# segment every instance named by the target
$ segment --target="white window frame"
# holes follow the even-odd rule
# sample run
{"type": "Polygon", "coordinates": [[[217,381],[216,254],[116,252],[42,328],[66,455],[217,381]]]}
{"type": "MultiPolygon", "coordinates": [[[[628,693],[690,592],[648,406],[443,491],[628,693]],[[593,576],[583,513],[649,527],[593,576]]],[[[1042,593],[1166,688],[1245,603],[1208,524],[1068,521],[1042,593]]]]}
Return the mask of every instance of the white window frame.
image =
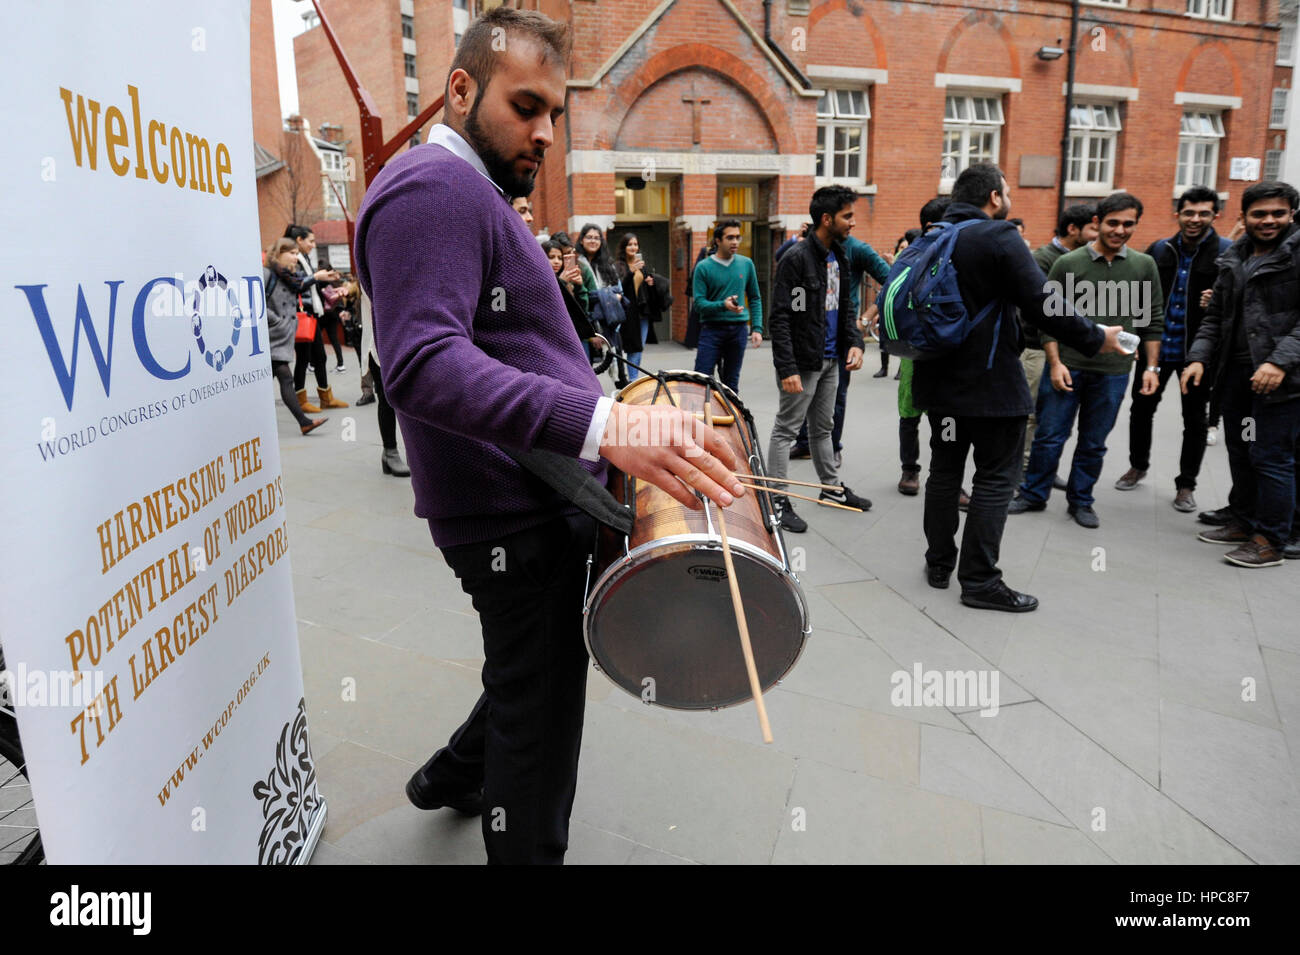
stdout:
{"type": "Polygon", "coordinates": [[[1127,0],[1081,0],[1081,4],[1116,8],[1115,7],[1123,8],[1127,6],[1127,0]]]}
{"type": "Polygon", "coordinates": [[[824,94],[817,106],[818,143],[817,148],[817,159],[822,165],[823,175],[815,175],[815,184],[819,186],[831,184],[859,187],[867,186],[868,152],[870,140],[869,131],[871,116],[869,86],[853,85],[849,86],[826,86],[824,94]],[[845,128],[857,131],[859,138],[858,156],[859,175],[834,175],[836,155],[849,156],[851,152],[836,150],[834,129],[845,128]],[[853,100],[858,95],[861,99],[861,112],[857,111],[853,100]]]}
{"type": "Polygon", "coordinates": [[[1189,108],[1184,111],[1180,125],[1180,136],[1175,171],[1175,192],[1179,194],[1187,188],[1199,185],[1213,189],[1216,187],[1220,140],[1225,136],[1221,112],[1202,108],[1189,108]],[[1208,167],[1208,174],[1203,181],[1199,181],[1194,173],[1197,166],[1208,167]],[[1202,160],[1197,161],[1199,151],[1202,160]]]}
{"type": "Polygon", "coordinates": [[[1270,149],[1265,152],[1261,178],[1265,180],[1280,180],[1282,176],[1282,169],[1286,150],[1278,149],[1270,149]]]}
{"type": "Polygon", "coordinates": [[[1190,17],[1220,21],[1231,21],[1233,13],[1233,0],[1186,0],[1186,15],[1190,17]]]}
{"type": "Polygon", "coordinates": [[[320,150],[324,207],[327,214],[331,212],[342,212],[343,206],[348,200],[347,182],[345,174],[346,162],[344,153],[329,149],[320,150]],[[343,202],[339,203],[339,197],[335,197],[335,190],[331,186],[332,179],[343,202]]]}
{"type": "Polygon", "coordinates": [[[1278,129],[1285,129],[1287,125],[1287,114],[1289,106],[1289,88],[1273,88],[1270,106],[1269,128],[1278,129]]]}
{"type": "Polygon", "coordinates": [[[1105,196],[1114,190],[1119,135],[1122,131],[1122,121],[1119,115],[1119,105],[1116,101],[1094,100],[1083,100],[1074,102],[1070,125],[1066,178],[1066,195],[1105,196]],[[1089,176],[1089,167],[1099,162],[1104,162],[1106,174],[1100,178],[1089,176]],[[1093,143],[1105,144],[1105,159],[1094,156],[1093,143]],[[1075,157],[1075,142],[1080,143],[1083,154],[1077,161],[1075,157]],[[1075,176],[1076,170],[1084,174],[1082,178],[1075,176]],[[1098,116],[1098,110],[1102,110],[1102,116],[1098,116]]]}
{"type": "Polygon", "coordinates": [[[971,164],[971,140],[973,135],[991,134],[991,150],[980,150],[980,160],[1000,164],[1001,133],[1005,122],[1001,91],[967,90],[949,88],[946,93],[941,156],[939,193],[950,194],[955,178],[971,164]],[[949,143],[955,135],[957,144],[955,151],[949,149],[949,143]],[[985,108],[983,117],[979,116],[979,107],[985,108]],[[955,161],[949,163],[950,156],[955,157],[955,161]]]}
{"type": "Polygon", "coordinates": [[[1297,22],[1293,19],[1281,24],[1277,47],[1276,65],[1285,66],[1294,66],[1294,53],[1297,31],[1297,22]]]}

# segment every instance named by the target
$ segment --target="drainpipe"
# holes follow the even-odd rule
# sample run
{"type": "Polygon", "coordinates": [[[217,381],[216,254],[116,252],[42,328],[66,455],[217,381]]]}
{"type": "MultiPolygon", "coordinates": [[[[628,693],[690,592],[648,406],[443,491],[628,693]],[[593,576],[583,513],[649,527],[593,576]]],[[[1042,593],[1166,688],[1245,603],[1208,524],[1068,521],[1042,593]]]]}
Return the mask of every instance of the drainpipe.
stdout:
{"type": "Polygon", "coordinates": [[[1057,215],[1058,221],[1065,208],[1066,198],[1065,194],[1067,181],[1071,115],[1074,103],[1075,72],[1077,55],[1077,40],[1080,0],[1072,0],[1070,40],[1067,52],[1068,58],[1065,103],[1065,113],[1064,126],[1061,143],[1061,157],[1058,190],[1058,206],[1057,215]]]}
{"type": "Polygon", "coordinates": [[[812,89],[812,83],[798,68],[772,38],[771,33],[771,6],[772,0],[763,0],[764,16],[764,27],[763,36],[765,44],[778,58],[783,64],[795,77],[803,89],[812,89]]]}

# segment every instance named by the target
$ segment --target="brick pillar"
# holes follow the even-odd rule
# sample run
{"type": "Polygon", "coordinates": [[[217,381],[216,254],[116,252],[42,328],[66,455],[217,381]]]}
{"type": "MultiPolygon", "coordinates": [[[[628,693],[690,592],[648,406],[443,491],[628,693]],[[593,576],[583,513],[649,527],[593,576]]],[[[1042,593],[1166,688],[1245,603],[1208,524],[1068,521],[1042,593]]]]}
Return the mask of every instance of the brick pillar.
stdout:
{"type": "Polygon", "coordinates": [[[576,242],[582,225],[593,221],[607,231],[612,225],[616,214],[614,193],[615,177],[613,173],[574,172],[571,176],[573,215],[569,217],[568,230],[576,242]]]}
{"type": "Polygon", "coordinates": [[[687,330],[687,303],[691,292],[686,286],[686,277],[700,249],[708,245],[712,237],[711,229],[717,218],[717,188],[716,177],[711,174],[687,174],[681,176],[681,214],[675,221],[674,226],[690,233],[690,257],[680,276],[682,294],[677,298],[682,304],[681,309],[673,308],[672,336],[675,341],[684,342],[687,330]]]}

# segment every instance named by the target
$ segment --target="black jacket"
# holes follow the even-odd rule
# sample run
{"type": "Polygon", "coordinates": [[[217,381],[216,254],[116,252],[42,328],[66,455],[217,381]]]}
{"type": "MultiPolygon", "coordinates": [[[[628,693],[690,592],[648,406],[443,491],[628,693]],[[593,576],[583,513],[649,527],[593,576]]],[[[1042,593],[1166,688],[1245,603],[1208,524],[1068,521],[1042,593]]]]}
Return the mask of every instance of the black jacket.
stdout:
{"type": "MultiPolygon", "coordinates": [[[[1205,311],[1200,304],[1201,294],[1207,289],[1212,288],[1218,273],[1217,259],[1231,245],[1211,227],[1209,233],[1198,247],[1193,259],[1188,280],[1184,343],[1187,350],[1195,339],[1205,311]]],[[[1166,306],[1166,323],[1169,296],[1172,290],[1179,259],[1179,253],[1176,247],[1180,240],[1177,234],[1170,239],[1157,240],[1145,250],[1156,262],[1166,306]]]]}
{"type": "Polygon", "coordinates": [[[655,278],[653,284],[642,281],[639,294],[636,289],[634,272],[620,262],[617,267],[620,278],[620,285],[625,297],[624,301],[627,318],[619,330],[620,346],[626,354],[635,354],[643,351],[646,342],[641,339],[640,320],[649,320],[653,331],[653,324],[666,307],[665,298],[671,304],[671,295],[668,291],[668,280],[662,276],[652,273],[648,268],[643,270],[643,276],[655,278]]]}
{"type": "Polygon", "coordinates": [[[1253,244],[1248,235],[1235,242],[1220,259],[1221,266],[1214,285],[1213,295],[1188,354],[1188,362],[1200,362],[1207,368],[1212,386],[1212,405],[1218,406],[1225,371],[1231,362],[1238,310],[1240,306],[1254,370],[1268,361],[1287,373],[1280,386],[1261,400],[1272,403],[1300,397],[1300,225],[1292,224],[1277,247],[1268,252],[1248,281],[1244,278],[1243,264],[1253,253],[1253,244]]]}
{"type": "MultiPolygon", "coordinates": [[[[827,280],[826,249],[811,231],[807,238],[793,246],[783,255],[777,266],[773,292],[773,306],[768,321],[774,362],[779,378],[787,378],[805,371],[816,371],[822,367],[826,343],[825,291],[827,280]]],[[[837,348],[841,357],[852,347],[862,349],[864,345],[851,302],[850,271],[841,248],[836,244],[833,249],[840,271],[837,348]]]]}
{"type": "Polygon", "coordinates": [[[943,220],[954,223],[973,218],[986,220],[967,228],[958,238],[951,261],[958,273],[958,282],[968,314],[973,315],[997,298],[1003,307],[978,325],[954,353],[938,359],[915,362],[913,380],[914,406],[941,415],[984,417],[1025,417],[1035,409],[1019,358],[1023,346],[1016,308],[1025,322],[1041,328],[1090,357],[1104,344],[1104,331],[1090,320],[1077,315],[1067,303],[1059,310],[1060,316],[1044,315],[1043,303],[1047,296],[1044,276],[1015,226],[1005,220],[993,220],[975,206],[955,202],[949,206],[943,220]],[[991,370],[987,366],[996,331],[997,343],[991,370]]]}

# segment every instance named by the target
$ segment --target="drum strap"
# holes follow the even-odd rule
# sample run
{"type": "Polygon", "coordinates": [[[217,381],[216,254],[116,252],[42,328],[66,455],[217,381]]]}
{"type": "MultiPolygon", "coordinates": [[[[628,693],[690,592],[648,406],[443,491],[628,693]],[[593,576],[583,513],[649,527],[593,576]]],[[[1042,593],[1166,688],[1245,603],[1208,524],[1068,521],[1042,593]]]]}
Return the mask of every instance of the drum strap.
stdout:
{"type": "Polygon", "coordinates": [[[539,449],[524,452],[502,446],[500,449],[526,470],[544,482],[566,499],[599,522],[629,536],[633,526],[633,516],[630,508],[621,504],[586,470],[574,459],[551,451],[539,449]]]}

